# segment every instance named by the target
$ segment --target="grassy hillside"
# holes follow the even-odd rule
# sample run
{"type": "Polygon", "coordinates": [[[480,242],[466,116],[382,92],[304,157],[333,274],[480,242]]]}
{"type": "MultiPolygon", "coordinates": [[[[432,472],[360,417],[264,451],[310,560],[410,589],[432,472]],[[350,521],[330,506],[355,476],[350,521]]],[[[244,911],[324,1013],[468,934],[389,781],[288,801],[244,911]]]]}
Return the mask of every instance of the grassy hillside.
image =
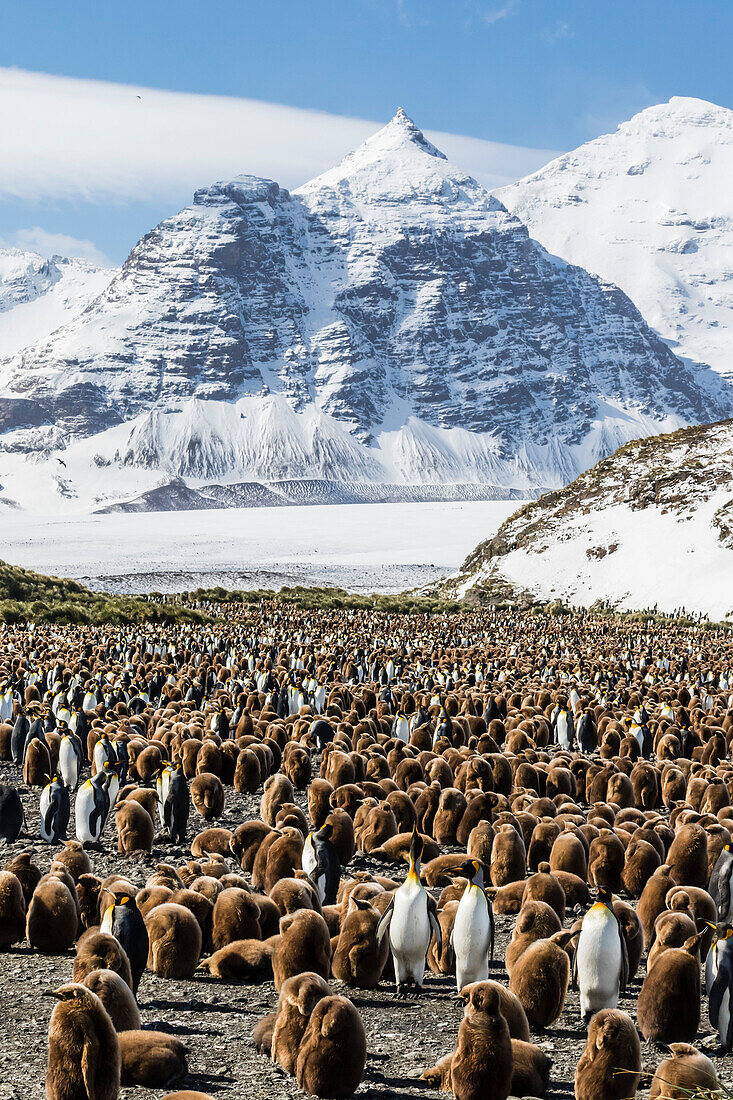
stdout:
{"type": "Polygon", "coordinates": [[[102,623],[204,621],[207,616],[182,606],[165,604],[139,598],[115,596],[93,592],[73,580],[46,576],[0,561],[0,622],[13,623],[29,621],[86,624],[102,623]]]}

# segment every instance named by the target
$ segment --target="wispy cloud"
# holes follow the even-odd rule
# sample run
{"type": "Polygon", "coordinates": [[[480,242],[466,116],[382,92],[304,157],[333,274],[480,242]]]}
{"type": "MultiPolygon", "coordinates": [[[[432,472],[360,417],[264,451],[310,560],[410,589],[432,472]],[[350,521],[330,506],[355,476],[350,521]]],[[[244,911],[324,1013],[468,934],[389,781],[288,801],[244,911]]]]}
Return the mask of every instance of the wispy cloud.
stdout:
{"type": "Polygon", "coordinates": [[[488,25],[492,25],[504,19],[512,16],[516,14],[519,8],[519,0],[506,0],[506,2],[499,7],[483,9],[478,13],[478,20],[488,25]]]}
{"type": "Polygon", "coordinates": [[[419,2],[417,9],[413,0],[396,0],[397,6],[397,13],[399,21],[407,28],[411,30],[420,27],[430,26],[432,21],[420,13],[419,2]]]}
{"type": "MultiPolygon", "coordinates": [[[[244,173],[268,177],[291,189],[334,165],[387,121],[368,121],[246,99],[179,93],[0,68],[0,117],[4,120],[0,161],[0,199],[14,199],[25,204],[58,201],[106,203],[138,201],[170,203],[172,211],[185,202],[196,188],[244,173]]],[[[552,150],[537,150],[427,130],[428,137],[453,160],[491,190],[537,169],[557,154],[552,150]]]]}
{"type": "Polygon", "coordinates": [[[548,29],[543,32],[543,38],[547,45],[552,45],[561,40],[566,39],[573,38],[575,33],[567,22],[558,21],[553,28],[548,29]]]}
{"type": "Polygon", "coordinates": [[[66,234],[49,232],[38,226],[17,230],[6,244],[37,253],[48,258],[56,254],[85,260],[97,266],[104,267],[112,266],[112,261],[96,247],[92,240],[82,239],[66,234]]]}

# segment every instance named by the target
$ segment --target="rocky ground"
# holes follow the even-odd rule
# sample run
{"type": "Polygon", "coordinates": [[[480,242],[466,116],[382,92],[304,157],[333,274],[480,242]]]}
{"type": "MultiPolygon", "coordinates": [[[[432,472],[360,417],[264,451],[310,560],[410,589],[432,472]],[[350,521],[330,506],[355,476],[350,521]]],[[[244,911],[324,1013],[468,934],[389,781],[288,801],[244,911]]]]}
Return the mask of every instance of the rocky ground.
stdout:
{"type": "MultiPolygon", "coordinates": [[[[145,973],[138,993],[144,1027],[163,1030],[182,1039],[189,1047],[189,1075],[179,1087],[202,1090],[221,1100],[301,1096],[295,1081],[252,1048],[252,1031],[257,1020],[275,1007],[277,996],[271,981],[257,986],[219,982],[202,973],[190,981],[170,981],[145,973]]],[[[452,1049],[462,1014],[452,979],[428,974],[425,987],[418,999],[397,998],[393,983],[384,981],[376,991],[350,991],[334,981],[334,989],[350,996],[362,1015],[367,1032],[368,1056],[365,1076],[357,1096],[373,1100],[414,1097],[432,1100],[443,1095],[420,1082],[420,1074],[452,1049]]],[[[54,1003],[41,994],[71,980],[73,953],[45,957],[22,945],[0,956],[0,1100],[43,1100],[48,1024],[54,1003]]],[[[577,994],[570,990],[558,1025],[532,1037],[553,1059],[550,1100],[571,1100],[575,1069],[587,1037],[579,1019],[577,994]]],[[[105,853],[91,854],[95,872],[102,875],[121,870],[141,886],[157,861],[182,862],[191,856],[188,850],[162,841],[147,858],[129,858],[118,855],[112,822],[104,833],[105,853]]],[[[38,841],[38,791],[25,789],[16,769],[5,763],[0,769],[0,780],[20,787],[29,829],[16,843],[0,850],[0,866],[20,851],[31,849],[41,870],[47,870],[56,848],[38,841]]],[[[230,828],[258,814],[259,796],[240,796],[228,787],[226,811],[218,824],[230,828]]],[[[733,1080],[733,1059],[714,1055],[716,1044],[704,1010],[697,1042],[712,1056],[722,1080],[733,1080]]],[[[502,960],[516,918],[497,917],[497,943],[493,977],[508,984],[502,960]]],[[[644,972],[644,961],[620,1007],[633,1015],[644,972]]],[[[658,1048],[643,1046],[644,1069],[652,1071],[664,1055],[658,1048]]],[[[163,1097],[167,1090],[125,1089],[122,1095],[144,1100],[163,1097]]],[[[352,868],[386,871],[384,865],[358,854],[352,868]]],[[[194,812],[189,824],[189,842],[203,824],[194,812]]]]}

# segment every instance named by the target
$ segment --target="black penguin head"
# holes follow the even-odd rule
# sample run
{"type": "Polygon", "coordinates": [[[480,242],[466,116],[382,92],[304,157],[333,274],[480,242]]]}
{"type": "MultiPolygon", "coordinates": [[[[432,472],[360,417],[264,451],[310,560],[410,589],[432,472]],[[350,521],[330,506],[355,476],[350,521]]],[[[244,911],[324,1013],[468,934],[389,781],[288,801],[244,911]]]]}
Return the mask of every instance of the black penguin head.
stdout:
{"type": "Polygon", "coordinates": [[[714,943],[727,940],[733,937],[733,925],[724,923],[721,923],[716,925],[709,922],[705,921],[706,926],[714,931],[714,943]]]}
{"type": "Polygon", "coordinates": [[[612,904],[613,898],[613,894],[611,890],[604,886],[598,886],[597,901],[610,907],[612,904]]]}
{"type": "Polygon", "coordinates": [[[417,830],[416,825],[413,828],[409,851],[410,859],[415,863],[419,862],[422,856],[424,846],[422,838],[417,830]]]}

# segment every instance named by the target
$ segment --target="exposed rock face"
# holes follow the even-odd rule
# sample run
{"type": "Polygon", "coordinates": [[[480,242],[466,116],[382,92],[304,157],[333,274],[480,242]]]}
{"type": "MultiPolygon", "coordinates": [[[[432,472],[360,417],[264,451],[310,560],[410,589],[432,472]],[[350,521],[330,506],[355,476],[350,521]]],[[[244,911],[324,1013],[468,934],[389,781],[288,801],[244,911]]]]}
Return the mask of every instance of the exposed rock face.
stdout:
{"type": "Polygon", "coordinates": [[[78,318],[0,365],[5,447],[18,453],[96,436],[67,456],[68,479],[84,497],[83,461],[107,465],[110,499],[130,494],[125,469],[212,481],[224,476],[268,482],[289,477],[396,483],[480,482],[509,490],[559,486],[629,439],[727,415],[733,410],[733,392],[713,372],[691,370],[650,330],[631,301],[618,289],[550,255],[530,237],[523,224],[433,147],[401,110],[387,126],[335,168],[290,195],[273,181],[244,177],[197,191],[192,205],[145,235],[109,286],[78,318]],[[28,430],[29,400],[44,413],[28,430]]]}

